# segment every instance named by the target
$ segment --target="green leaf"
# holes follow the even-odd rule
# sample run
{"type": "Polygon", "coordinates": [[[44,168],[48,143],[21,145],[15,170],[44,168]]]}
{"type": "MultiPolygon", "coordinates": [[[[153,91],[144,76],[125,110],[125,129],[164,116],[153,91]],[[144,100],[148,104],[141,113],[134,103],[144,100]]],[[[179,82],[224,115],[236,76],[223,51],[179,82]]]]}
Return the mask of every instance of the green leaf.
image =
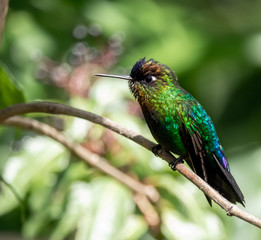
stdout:
{"type": "Polygon", "coordinates": [[[0,62],[0,108],[3,108],[13,104],[20,103],[25,101],[25,98],[23,93],[17,86],[10,75],[11,75],[7,69],[0,62]]]}

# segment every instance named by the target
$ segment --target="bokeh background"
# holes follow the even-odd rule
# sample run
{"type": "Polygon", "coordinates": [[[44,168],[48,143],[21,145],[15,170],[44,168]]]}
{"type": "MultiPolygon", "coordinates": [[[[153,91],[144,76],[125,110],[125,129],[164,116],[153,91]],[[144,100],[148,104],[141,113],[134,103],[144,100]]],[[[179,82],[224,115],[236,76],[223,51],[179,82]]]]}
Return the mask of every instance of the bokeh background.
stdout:
{"type": "MultiPolygon", "coordinates": [[[[152,58],[170,66],[177,73],[181,85],[198,99],[212,118],[230,163],[232,171],[246,198],[246,211],[260,217],[261,213],[261,82],[261,1],[186,1],[134,0],[130,1],[58,0],[40,0],[11,1],[0,50],[1,82],[0,108],[21,101],[49,100],[60,102],[105,116],[135,130],[152,139],[138,106],[129,92],[126,82],[113,79],[101,79],[93,77],[93,73],[128,74],[133,64],[142,57],[152,58]]],[[[50,139],[30,131],[0,126],[0,175],[17,191],[18,197],[2,181],[0,196],[0,239],[106,239],[150,240],[155,239],[261,239],[260,230],[234,217],[230,218],[216,205],[210,208],[202,193],[179,174],[170,170],[166,163],[139,146],[101,127],[82,120],[65,117],[56,117],[37,114],[32,116],[58,128],[67,136],[88,149],[106,158],[112,164],[140,181],[155,185],[162,197],[155,206],[161,218],[160,236],[151,232],[143,216],[135,204],[131,191],[115,180],[84,164],[61,145],[50,139]]]]}

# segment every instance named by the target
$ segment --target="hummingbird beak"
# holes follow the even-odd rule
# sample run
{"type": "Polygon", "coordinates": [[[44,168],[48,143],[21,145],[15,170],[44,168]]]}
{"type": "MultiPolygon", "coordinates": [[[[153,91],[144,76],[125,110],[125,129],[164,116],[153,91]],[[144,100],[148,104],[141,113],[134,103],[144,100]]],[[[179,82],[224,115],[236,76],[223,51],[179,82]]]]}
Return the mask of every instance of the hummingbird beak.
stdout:
{"type": "Polygon", "coordinates": [[[127,80],[131,80],[133,79],[129,76],[124,76],[116,75],[102,74],[94,74],[94,76],[102,77],[106,77],[115,78],[127,80]]]}

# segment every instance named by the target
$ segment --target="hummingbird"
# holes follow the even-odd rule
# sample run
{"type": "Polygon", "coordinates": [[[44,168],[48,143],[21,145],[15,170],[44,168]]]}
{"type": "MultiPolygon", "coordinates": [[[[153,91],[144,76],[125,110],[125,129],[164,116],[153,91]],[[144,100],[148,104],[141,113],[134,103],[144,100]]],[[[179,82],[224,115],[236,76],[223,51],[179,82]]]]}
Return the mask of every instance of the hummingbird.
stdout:
{"type": "MultiPolygon", "coordinates": [[[[152,59],[147,60],[144,58],[136,62],[132,68],[129,76],[125,76],[101,74],[95,74],[95,76],[116,78],[128,80],[129,89],[140,106],[146,122],[153,136],[158,143],[157,148],[161,147],[175,154],[181,156],[177,159],[184,159],[193,171],[229,201],[233,203],[240,202],[244,207],[244,197],[239,187],[231,173],[229,165],[222,146],[216,132],[213,122],[199,102],[189,93],[179,85],[177,76],[174,71],[167,66],[152,59]]],[[[207,195],[206,197],[211,207],[211,200],[207,195]]]]}

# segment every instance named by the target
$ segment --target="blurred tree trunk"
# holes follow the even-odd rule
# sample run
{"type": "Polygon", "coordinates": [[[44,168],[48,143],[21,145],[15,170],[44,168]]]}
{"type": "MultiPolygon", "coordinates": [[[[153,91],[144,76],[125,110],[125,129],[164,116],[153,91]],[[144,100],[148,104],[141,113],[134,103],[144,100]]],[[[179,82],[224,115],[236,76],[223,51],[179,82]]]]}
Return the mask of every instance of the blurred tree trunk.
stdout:
{"type": "Polygon", "coordinates": [[[8,6],[9,0],[0,0],[0,44],[1,42],[2,34],[4,27],[5,20],[8,9],[8,6]]]}

